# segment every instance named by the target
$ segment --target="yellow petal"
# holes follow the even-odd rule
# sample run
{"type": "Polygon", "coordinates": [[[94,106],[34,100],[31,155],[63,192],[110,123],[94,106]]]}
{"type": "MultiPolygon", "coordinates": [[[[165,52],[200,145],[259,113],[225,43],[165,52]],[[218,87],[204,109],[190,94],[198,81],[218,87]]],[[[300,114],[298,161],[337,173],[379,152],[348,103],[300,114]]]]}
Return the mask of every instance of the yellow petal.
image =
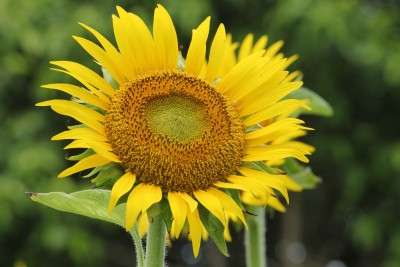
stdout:
{"type": "Polygon", "coordinates": [[[279,201],[279,199],[274,196],[271,196],[268,200],[267,205],[271,206],[271,207],[280,212],[284,212],[286,211],[286,207],[279,201]]]}
{"type": "Polygon", "coordinates": [[[133,186],[136,180],[136,175],[129,172],[127,172],[121,177],[116,181],[112,188],[110,201],[109,204],[108,208],[108,212],[111,212],[116,205],[119,199],[125,194],[132,189],[133,186]]]}
{"type": "Polygon", "coordinates": [[[128,13],[120,7],[117,7],[118,14],[119,14],[122,25],[126,31],[124,34],[126,35],[126,41],[130,47],[130,50],[134,57],[137,64],[137,67],[140,73],[145,73],[149,71],[157,69],[156,63],[154,46],[154,42],[151,34],[146,25],[140,17],[132,13],[128,13]]]}
{"type": "Polygon", "coordinates": [[[79,104],[75,102],[64,100],[51,100],[35,104],[38,106],[50,106],[56,112],[63,115],[71,117],[102,134],[105,134],[104,126],[100,122],[104,122],[104,115],[101,114],[89,108],[79,104]]]}
{"type": "Polygon", "coordinates": [[[278,61],[279,62],[268,61],[263,58],[261,58],[260,64],[254,67],[247,73],[245,78],[241,82],[237,84],[237,88],[234,90],[230,90],[225,93],[230,97],[230,100],[235,102],[240,101],[240,99],[244,98],[248,95],[251,95],[253,91],[257,90],[259,87],[263,87],[265,83],[268,83],[269,79],[275,75],[282,67],[285,62],[285,59],[278,61]]]}
{"type": "Polygon", "coordinates": [[[186,201],[183,200],[177,193],[173,192],[169,192],[168,194],[168,198],[174,220],[174,230],[171,234],[176,238],[178,238],[181,231],[185,223],[187,214],[187,206],[186,201]]]}
{"type": "Polygon", "coordinates": [[[216,85],[220,90],[220,91],[224,93],[235,92],[238,88],[237,84],[242,84],[248,81],[248,78],[254,75],[254,73],[262,67],[267,60],[261,56],[265,51],[260,51],[247,57],[234,66],[226,75],[221,78],[221,79],[216,85]]]}
{"type": "Polygon", "coordinates": [[[198,190],[193,192],[193,193],[197,200],[215,216],[219,219],[224,226],[226,226],[226,224],[225,215],[220,202],[219,199],[214,196],[206,191],[200,190],[198,190]]]}
{"type": "Polygon", "coordinates": [[[69,94],[89,104],[100,108],[104,110],[108,110],[109,106],[109,101],[104,101],[104,100],[97,97],[96,96],[85,89],[74,85],[68,84],[64,84],[58,83],[60,84],[52,84],[42,85],[41,87],[49,89],[55,89],[69,94]]]}
{"type": "Polygon", "coordinates": [[[153,185],[149,184],[144,184],[142,190],[141,189],[142,199],[142,213],[146,212],[148,208],[154,204],[155,203],[159,202],[162,198],[162,191],[160,187],[158,186],[153,185]]]}
{"type": "Polygon", "coordinates": [[[217,77],[217,73],[218,73],[225,53],[226,45],[226,37],[225,28],[223,24],[220,24],[218,28],[215,36],[212,43],[210,53],[208,64],[207,71],[205,78],[207,80],[211,82],[212,83],[217,77]]]}
{"type": "Polygon", "coordinates": [[[241,99],[240,102],[238,100],[237,107],[240,111],[242,116],[249,115],[261,110],[267,106],[277,102],[291,92],[301,87],[303,83],[301,82],[292,82],[290,83],[286,83],[278,86],[274,86],[272,90],[267,90],[267,88],[261,86],[258,90],[253,91],[254,96],[250,97],[241,99]]]}
{"type": "Polygon", "coordinates": [[[290,57],[289,57],[285,63],[284,68],[285,69],[289,67],[292,63],[298,59],[298,55],[294,55],[290,57]]]}
{"type": "Polygon", "coordinates": [[[252,51],[252,53],[262,50],[264,50],[265,49],[268,42],[268,36],[266,35],[262,35],[264,36],[260,37],[254,45],[252,51]]]}
{"type": "Polygon", "coordinates": [[[269,187],[273,188],[277,190],[283,195],[287,202],[288,203],[289,203],[289,199],[287,189],[283,182],[279,179],[281,175],[274,175],[263,172],[247,168],[240,167],[238,171],[247,177],[249,177],[257,179],[264,184],[269,187]]]}
{"type": "Polygon", "coordinates": [[[197,208],[198,204],[198,202],[196,201],[190,196],[186,193],[179,192],[175,193],[177,194],[184,200],[185,200],[189,207],[191,212],[193,213],[197,208]]]}
{"type": "Polygon", "coordinates": [[[74,141],[70,143],[66,146],[65,145],[64,149],[83,148],[91,148],[87,141],[85,140],[74,140],[74,141]]]}
{"type": "Polygon", "coordinates": [[[286,83],[291,82],[297,78],[297,77],[301,75],[301,72],[299,71],[293,71],[295,72],[291,72],[282,82],[282,83],[286,83]]]}
{"type": "Polygon", "coordinates": [[[283,182],[290,191],[292,191],[299,192],[303,190],[301,186],[300,186],[293,180],[288,176],[286,175],[282,175],[281,178],[283,182]]]}
{"type": "MultiPolygon", "coordinates": [[[[102,35],[98,32],[92,28],[82,23],[78,23],[93,34],[97,39],[103,47],[108,56],[108,58],[112,64],[112,69],[106,69],[120,85],[126,80],[132,78],[132,73],[133,67],[127,64],[126,60],[122,57],[118,50],[102,35]]],[[[104,55],[100,50],[96,49],[94,50],[100,51],[100,54],[104,55]]],[[[102,63],[98,60],[100,64],[102,63]]],[[[102,64],[103,68],[105,66],[102,64]]],[[[97,54],[96,52],[93,54],[97,54]]]]}
{"type": "MultiPolygon", "coordinates": [[[[51,64],[58,66],[63,68],[72,74],[73,74],[80,77],[85,81],[90,84],[109,95],[110,97],[114,95],[115,91],[103,78],[93,71],[85,66],[75,62],[67,61],[52,61],[51,64]]],[[[82,38],[76,37],[78,39],[82,39],[86,41],[88,41],[82,38]]]]}
{"type": "Polygon", "coordinates": [[[108,96],[103,92],[96,88],[86,81],[84,77],[82,75],[69,72],[68,71],[54,68],[51,68],[51,70],[64,73],[74,78],[80,82],[91,92],[102,100],[107,103],[111,103],[110,102],[109,96],[108,96]]]}
{"type": "Polygon", "coordinates": [[[146,235],[149,225],[147,214],[148,213],[143,213],[145,214],[141,214],[138,220],[138,229],[140,237],[142,238],[146,235]]]}
{"type": "Polygon", "coordinates": [[[138,64],[136,60],[128,39],[132,38],[131,33],[132,29],[128,29],[128,25],[121,20],[121,19],[114,15],[112,15],[114,34],[118,47],[123,59],[125,60],[126,64],[130,68],[129,70],[131,74],[127,79],[131,79],[137,75],[138,69],[138,64]]]}
{"type": "Polygon", "coordinates": [[[96,167],[102,166],[110,162],[111,161],[99,155],[95,154],[90,156],[89,156],[81,160],[74,165],[72,167],[68,168],[59,174],[58,177],[61,178],[71,175],[84,170],[96,167]]]}
{"type": "Polygon", "coordinates": [[[185,71],[190,74],[192,74],[196,76],[199,75],[205,60],[206,48],[206,44],[209,32],[210,21],[210,17],[207,17],[199,26],[197,29],[193,30],[192,39],[188,51],[186,59],[186,64],[185,71]]]}
{"type": "Polygon", "coordinates": [[[177,35],[172,21],[168,13],[162,5],[158,4],[154,14],[153,33],[156,58],[158,69],[176,69],[178,60],[178,52],[179,54],[177,35]]]}
{"type": "Polygon", "coordinates": [[[51,140],[58,140],[73,139],[103,141],[108,141],[106,137],[106,136],[103,135],[89,128],[83,127],[79,127],[81,128],[74,128],[70,130],[62,132],[52,137],[51,140]]]}
{"type": "Polygon", "coordinates": [[[239,62],[251,54],[251,52],[253,44],[254,35],[252,34],[248,34],[243,40],[238,53],[238,60],[239,62]]]}
{"type": "Polygon", "coordinates": [[[192,247],[194,255],[194,257],[197,257],[199,252],[201,242],[202,226],[200,219],[199,214],[197,209],[196,209],[192,212],[188,209],[187,216],[190,230],[190,236],[192,240],[192,247]]]}
{"type": "Polygon", "coordinates": [[[301,149],[297,146],[295,142],[288,142],[288,143],[273,145],[268,145],[256,147],[251,147],[246,150],[247,155],[243,157],[242,161],[264,161],[282,159],[290,157],[293,157],[301,161],[306,162],[310,161],[304,156],[309,154],[309,152],[301,149]]]}
{"type": "Polygon", "coordinates": [[[274,57],[276,54],[280,49],[283,46],[284,42],[282,41],[278,41],[276,42],[267,48],[265,55],[267,57],[274,57]]]}
{"type": "Polygon", "coordinates": [[[88,141],[89,146],[98,154],[109,160],[113,162],[120,163],[121,161],[118,157],[118,156],[111,152],[112,150],[111,144],[108,143],[91,140],[92,141],[88,141]]]}
{"type": "Polygon", "coordinates": [[[254,146],[266,143],[274,139],[287,132],[299,129],[308,130],[312,129],[299,125],[300,124],[305,122],[298,119],[292,118],[288,118],[280,121],[275,122],[265,127],[255,131],[246,134],[245,139],[246,139],[246,143],[248,147],[254,146]]]}
{"type": "Polygon", "coordinates": [[[248,117],[244,120],[246,126],[250,126],[270,119],[274,117],[282,114],[287,112],[289,110],[297,109],[301,107],[306,109],[308,110],[310,109],[303,101],[295,99],[288,99],[269,106],[255,113],[248,117]]]}
{"type": "Polygon", "coordinates": [[[232,38],[231,34],[227,34],[226,41],[226,46],[227,46],[225,50],[224,57],[222,60],[222,65],[221,65],[219,73],[216,75],[222,77],[226,75],[236,64],[237,63],[235,51],[238,46],[238,44],[236,43],[232,43],[232,38]]]}
{"type": "Polygon", "coordinates": [[[259,206],[266,206],[269,199],[272,195],[270,192],[267,194],[253,193],[255,192],[250,193],[248,192],[244,192],[241,194],[241,198],[242,202],[248,205],[259,206]]]}
{"type": "Polygon", "coordinates": [[[248,191],[251,192],[252,190],[252,188],[246,184],[236,183],[228,183],[219,181],[215,183],[214,184],[214,185],[220,188],[232,189],[236,189],[244,191],[248,191]]]}
{"type": "Polygon", "coordinates": [[[259,199],[266,201],[270,195],[272,189],[261,180],[261,181],[252,177],[241,176],[233,175],[232,175],[226,179],[234,184],[239,184],[249,189],[250,190],[243,190],[243,193],[247,192],[248,193],[255,196],[259,199]]]}
{"type": "Polygon", "coordinates": [[[126,205],[126,230],[128,231],[132,228],[138,217],[142,209],[143,203],[143,192],[142,190],[145,184],[139,183],[131,192],[128,197],[126,205]]]}
{"type": "Polygon", "coordinates": [[[233,199],[226,194],[219,190],[214,188],[208,188],[207,191],[209,193],[215,197],[219,200],[223,209],[228,212],[231,213],[240,219],[246,227],[247,229],[247,224],[244,217],[243,212],[233,199]]]}

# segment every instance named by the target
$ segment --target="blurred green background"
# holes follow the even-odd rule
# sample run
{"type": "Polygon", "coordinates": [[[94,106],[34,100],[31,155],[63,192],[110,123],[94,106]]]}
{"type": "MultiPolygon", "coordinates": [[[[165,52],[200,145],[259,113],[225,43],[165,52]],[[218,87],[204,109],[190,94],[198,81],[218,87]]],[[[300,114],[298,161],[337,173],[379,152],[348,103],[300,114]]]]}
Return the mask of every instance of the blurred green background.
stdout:
{"type": "MultiPolygon", "coordinates": [[[[284,52],[288,55],[299,54],[300,58],[292,68],[303,70],[305,86],[317,92],[331,103],[335,110],[333,118],[305,117],[307,124],[316,129],[306,139],[318,149],[310,159],[314,172],[324,179],[316,190],[291,195],[291,203],[286,214],[277,214],[269,221],[268,255],[271,267],[360,267],[371,266],[394,267],[400,266],[400,137],[399,133],[400,109],[400,0],[218,0],[169,0],[161,2],[169,11],[176,25],[180,44],[187,48],[192,30],[208,15],[212,16],[212,34],[222,21],[237,42],[251,31],[258,37],[267,32],[271,41],[285,40],[284,52]]],[[[91,187],[90,183],[78,177],[57,180],[56,175],[69,164],[63,157],[63,142],[50,142],[50,137],[66,128],[67,119],[44,108],[35,108],[34,103],[56,97],[66,98],[68,96],[40,88],[41,84],[70,81],[67,76],[49,71],[49,60],[72,60],[95,66],[90,57],[72,39],[71,34],[90,37],[76,22],[83,22],[93,27],[112,39],[111,14],[116,13],[115,4],[141,15],[150,26],[156,2],[151,0],[96,1],[70,0],[0,0],[0,267],[46,267],[55,266],[116,267],[133,266],[134,256],[130,238],[123,229],[101,222],[59,212],[32,202],[24,192],[74,191],[91,187]]],[[[195,260],[187,256],[191,250],[186,241],[175,242],[168,255],[169,266],[244,266],[243,233],[237,233],[229,246],[232,257],[226,259],[218,253],[211,241],[203,246],[199,258],[195,260]]]]}

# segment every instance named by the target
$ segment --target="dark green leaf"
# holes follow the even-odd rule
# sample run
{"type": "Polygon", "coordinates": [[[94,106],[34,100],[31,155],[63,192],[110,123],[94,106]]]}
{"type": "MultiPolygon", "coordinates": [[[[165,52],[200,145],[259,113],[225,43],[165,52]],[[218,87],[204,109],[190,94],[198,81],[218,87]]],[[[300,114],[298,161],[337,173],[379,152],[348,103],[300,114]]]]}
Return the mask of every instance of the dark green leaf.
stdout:
{"type": "Polygon", "coordinates": [[[200,218],[204,226],[211,238],[212,238],[222,254],[228,257],[229,256],[224,235],[224,227],[220,221],[212,214],[205,208],[203,206],[199,205],[198,209],[199,209],[200,218]]]}
{"type": "Polygon", "coordinates": [[[82,153],[77,155],[67,157],[68,160],[73,161],[79,161],[85,158],[94,154],[95,153],[92,149],[88,149],[86,150],[82,153]]]}
{"type": "Polygon", "coordinates": [[[108,190],[90,189],[92,190],[84,190],[69,194],[60,192],[42,193],[32,193],[31,198],[32,200],[57,210],[76,214],[113,223],[125,228],[125,210],[126,204],[124,203],[115,207],[110,214],[107,210],[111,192],[108,190]]]}

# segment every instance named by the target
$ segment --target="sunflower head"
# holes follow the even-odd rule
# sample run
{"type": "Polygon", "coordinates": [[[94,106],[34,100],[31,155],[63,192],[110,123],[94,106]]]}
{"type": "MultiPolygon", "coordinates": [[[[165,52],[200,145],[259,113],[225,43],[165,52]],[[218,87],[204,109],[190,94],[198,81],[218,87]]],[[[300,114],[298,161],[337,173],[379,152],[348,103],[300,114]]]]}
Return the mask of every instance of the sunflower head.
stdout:
{"type": "Polygon", "coordinates": [[[236,172],[243,156],[245,147],[244,134],[244,128],[241,118],[233,106],[224,95],[219,92],[208,82],[188,74],[178,71],[163,71],[141,76],[123,85],[113,98],[105,119],[105,124],[106,135],[112,146],[115,154],[120,158],[125,169],[137,175],[141,182],[159,186],[163,192],[190,192],[208,188],[218,181],[223,181],[231,174],[236,172]]]}
{"type": "Polygon", "coordinates": [[[296,132],[308,130],[301,120],[285,116],[289,111],[302,107],[308,108],[301,100],[282,100],[286,95],[300,87],[303,83],[292,80],[296,77],[285,70],[294,58],[285,59],[282,54],[276,54],[282,43],[275,44],[266,49],[266,37],[261,38],[253,47],[252,40],[246,38],[236,57],[236,45],[226,33],[223,23],[219,26],[212,40],[207,59],[206,55],[210,18],[205,19],[193,32],[184,67],[178,62],[179,50],[175,29],[169,13],[159,4],[155,10],[152,33],[138,16],[117,7],[118,15],[113,15],[112,20],[116,46],[91,27],[82,24],[97,40],[99,44],[80,37],[73,37],[102,67],[113,79],[117,86],[111,86],[108,80],[82,64],[68,61],[56,61],[51,63],[61,68],[55,70],[70,75],[78,81],[80,85],[60,83],[46,85],[42,87],[63,91],[73,96],[72,100],[49,100],[36,105],[49,106],[58,113],[71,117],[77,121],[76,125],[54,137],[55,140],[68,139],[73,140],[66,148],[84,148],[87,152],[73,158],[79,162],[64,171],[58,176],[65,177],[84,170],[93,169],[89,176],[98,175],[96,179],[117,175],[117,180],[112,185],[109,212],[113,209],[124,195],[128,194],[126,202],[126,228],[130,229],[138,219],[147,217],[149,209],[156,205],[163,205],[173,217],[172,221],[166,220],[171,236],[177,238],[184,229],[188,229],[192,241],[194,254],[198,254],[203,229],[212,232],[212,236],[223,235],[229,219],[238,220],[245,224],[242,200],[257,200],[257,204],[266,205],[275,201],[278,193],[288,200],[285,175],[267,173],[258,165],[291,157],[306,161],[310,151],[286,141],[296,132]],[[239,192],[243,193],[241,200],[239,192]]]}

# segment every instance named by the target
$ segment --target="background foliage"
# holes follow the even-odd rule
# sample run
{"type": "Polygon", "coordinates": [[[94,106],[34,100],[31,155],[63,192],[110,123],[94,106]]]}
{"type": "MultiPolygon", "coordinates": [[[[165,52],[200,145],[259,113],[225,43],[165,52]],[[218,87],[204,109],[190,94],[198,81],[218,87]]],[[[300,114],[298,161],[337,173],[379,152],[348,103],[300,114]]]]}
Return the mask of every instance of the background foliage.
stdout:
{"type": "MultiPolygon", "coordinates": [[[[300,58],[293,67],[303,71],[305,84],[327,99],[335,109],[335,117],[327,119],[314,117],[304,118],[315,130],[306,140],[317,147],[317,152],[310,158],[314,171],[325,179],[317,190],[291,195],[291,204],[286,215],[275,214],[273,220],[269,220],[269,248],[270,266],[304,266],[311,267],[376,266],[391,267],[400,266],[400,212],[398,205],[400,198],[400,142],[398,128],[400,109],[400,2],[395,0],[252,0],[170,0],[161,2],[169,10],[176,24],[180,43],[187,48],[192,30],[207,16],[212,15],[212,33],[222,21],[238,42],[250,31],[258,37],[267,32],[272,41],[285,40],[284,52],[288,55],[299,54],[300,58]]],[[[92,61],[73,40],[70,35],[89,36],[76,22],[80,21],[92,26],[111,38],[111,16],[117,4],[139,14],[150,24],[156,2],[147,0],[104,1],[0,0],[0,249],[0,266],[26,267],[77,266],[130,266],[134,259],[130,238],[122,228],[52,210],[32,202],[26,195],[27,191],[56,191],[71,192],[92,186],[80,178],[56,179],[57,174],[68,165],[62,154],[63,143],[48,141],[51,136],[65,129],[68,123],[64,118],[44,109],[34,107],[34,103],[60,95],[39,88],[41,84],[64,81],[69,78],[48,70],[50,60],[75,60],[96,67],[92,61]]],[[[198,260],[186,256],[191,250],[184,241],[174,243],[168,257],[171,266],[243,266],[242,233],[237,233],[230,247],[232,258],[226,259],[216,253],[212,243],[205,244],[198,260]]]]}

